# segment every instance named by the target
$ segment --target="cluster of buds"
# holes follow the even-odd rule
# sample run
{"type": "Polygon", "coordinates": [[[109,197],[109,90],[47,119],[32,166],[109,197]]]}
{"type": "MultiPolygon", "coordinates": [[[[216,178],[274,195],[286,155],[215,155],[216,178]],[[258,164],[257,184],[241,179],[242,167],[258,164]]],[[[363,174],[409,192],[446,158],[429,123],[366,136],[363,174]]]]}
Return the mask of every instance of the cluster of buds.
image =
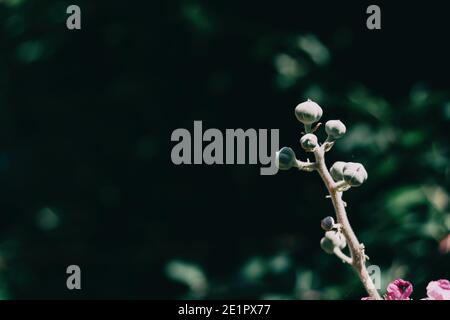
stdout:
{"type": "MultiPolygon", "coordinates": [[[[295,109],[295,116],[304,126],[304,134],[300,140],[301,147],[307,152],[314,152],[315,149],[321,146],[316,135],[314,133],[320,125],[319,121],[323,114],[322,108],[316,103],[308,99],[308,100],[297,105],[295,109]]],[[[361,185],[368,178],[368,174],[362,164],[358,163],[337,161],[331,168],[330,172],[335,182],[338,182],[340,186],[340,191],[344,191],[351,187],[356,187],[361,185]]],[[[294,151],[288,147],[284,147],[276,153],[275,163],[279,170],[288,170],[294,167],[299,169],[308,171],[312,169],[311,165],[305,167],[305,163],[297,159],[294,151]]],[[[325,130],[327,137],[323,145],[325,151],[329,151],[336,140],[344,136],[346,132],[346,126],[339,120],[330,120],[325,123],[325,130]]]]}
{"type": "Polygon", "coordinates": [[[334,181],[339,182],[345,187],[358,187],[367,180],[368,176],[367,172],[362,164],[358,163],[338,161],[334,163],[330,169],[330,173],[334,180],[334,181]]]}
{"type": "MultiPolygon", "coordinates": [[[[326,253],[335,255],[344,262],[349,264],[358,273],[359,277],[369,296],[362,299],[371,300],[409,300],[413,289],[411,283],[402,279],[398,279],[389,284],[386,295],[382,297],[379,293],[366,267],[367,256],[365,252],[365,247],[357,238],[349,222],[345,208],[347,204],[342,200],[343,193],[353,187],[359,187],[367,180],[368,175],[363,165],[359,163],[338,161],[333,164],[329,170],[325,163],[325,153],[330,151],[336,141],[344,136],[346,132],[346,126],[339,120],[330,120],[325,123],[326,140],[321,144],[314,133],[320,125],[319,121],[323,113],[322,108],[315,102],[308,100],[295,107],[295,116],[304,126],[304,131],[300,141],[300,146],[306,151],[314,154],[315,162],[304,162],[297,159],[295,153],[291,148],[285,147],[276,153],[276,164],[280,170],[287,170],[294,167],[300,170],[309,171],[317,171],[324,182],[329,193],[326,197],[331,198],[336,215],[337,223],[331,215],[321,220],[321,226],[325,233],[320,242],[320,246],[326,253]],[[348,246],[349,256],[342,251],[348,246]]],[[[427,287],[427,295],[426,300],[450,300],[450,282],[444,278],[436,281],[431,281],[427,287]]]]}
{"type": "Polygon", "coordinates": [[[321,226],[325,233],[324,237],[321,239],[320,244],[321,248],[328,254],[335,254],[339,251],[345,248],[347,243],[344,236],[341,231],[340,225],[334,222],[334,217],[328,216],[321,220],[321,226]]]}
{"type": "MultiPolygon", "coordinates": [[[[323,113],[322,109],[315,101],[308,100],[297,105],[295,109],[295,117],[304,125],[304,130],[300,139],[300,145],[303,150],[307,152],[313,153],[317,160],[317,156],[324,158],[322,155],[330,150],[336,141],[344,136],[346,132],[346,127],[342,121],[338,120],[330,120],[325,123],[325,132],[327,137],[323,143],[319,143],[319,138],[314,134],[321,124],[319,121],[322,117],[323,113]]],[[[338,161],[330,168],[329,175],[333,179],[328,183],[333,190],[341,193],[353,187],[358,187],[367,180],[368,175],[363,165],[359,163],[338,161]]],[[[325,232],[324,236],[319,243],[325,252],[345,258],[341,251],[347,244],[339,223],[335,223],[333,217],[329,216],[322,220],[321,225],[325,232]]],[[[276,159],[275,163],[279,170],[287,170],[294,168],[306,171],[321,170],[318,163],[305,162],[297,159],[294,150],[288,147],[284,147],[276,153],[276,159]]],[[[322,176],[324,172],[320,172],[322,176]]]]}

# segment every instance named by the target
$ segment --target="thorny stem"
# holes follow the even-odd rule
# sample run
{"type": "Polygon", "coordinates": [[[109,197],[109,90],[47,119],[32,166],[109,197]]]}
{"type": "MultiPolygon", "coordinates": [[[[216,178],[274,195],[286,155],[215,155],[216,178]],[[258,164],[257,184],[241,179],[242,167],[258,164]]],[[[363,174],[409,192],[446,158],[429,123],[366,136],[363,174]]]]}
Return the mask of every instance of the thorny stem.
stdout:
{"type": "Polygon", "coordinates": [[[329,193],[335,210],[337,221],[341,226],[350,250],[351,258],[342,253],[342,251],[336,255],[344,261],[349,263],[357,273],[370,297],[377,300],[382,300],[370,277],[365,264],[366,258],[363,245],[358,240],[349,222],[342,197],[342,192],[338,191],[338,185],[335,183],[328,170],[325,163],[325,144],[319,147],[316,147],[313,151],[315,158],[315,168],[318,172],[324,182],[329,193]]]}

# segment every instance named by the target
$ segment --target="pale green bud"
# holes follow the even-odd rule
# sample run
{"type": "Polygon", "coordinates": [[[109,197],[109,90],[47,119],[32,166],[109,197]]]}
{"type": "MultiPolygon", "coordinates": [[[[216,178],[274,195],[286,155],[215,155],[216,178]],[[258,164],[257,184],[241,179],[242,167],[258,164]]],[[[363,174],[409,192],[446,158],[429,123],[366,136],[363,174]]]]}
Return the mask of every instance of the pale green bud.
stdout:
{"type": "Polygon", "coordinates": [[[346,246],[346,242],[345,238],[341,232],[335,231],[327,231],[325,234],[325,238],[331,240],[334,246],[340,248],[340,249],[344,249],[346,246]]]}
{"type": "Polygon", "coordinates": [[[332,241],[329,239],[325,237],[323,237],[320,242],[320,245],[323,250],[327,253],[332,255],[335,247],[332,241]]]}
{"type": "Polygon", "coordinates": [[[300,139],[300,143],[303,149],[307,150],[305,151],[310,151],[314,149],[317,145],[318,147],[318,141],[317,137],[313,134],[309,133],[310,134],[306,134],[300,139]]]}
{"type": "Polygon", "coordinates": [[[333,218],[334,217],[328,216],[321,220],[321,226],[323,230],[328,231],[332,230],[333,229],[335,225],[335,222],[333,218]]]}
{"type": "Polygon", "coordinates": [[[346,162],[338,161],[337,163],[336,161],[330,169],[330,173],[333,178],[336,182],[344,179],[343,176],[343,171],[344,167],[346,164],[346,162]]]}
{"type": "Polygon", "coordinates": [[[349,162],[344,166],[343,173],[343,177],[344,179],[350,186],[355,187],[359,186],[364,182],[367,180],[368,176],[367,172],[362,164],[358,163],[349,162]]]}
{"type": "Polygon", "coordinates": [[[298,120],[304,124],[309,126],[314,123],[320,120],[321,117],[323,113],[322,108],[316,103],[308,99],[308,100],[304,102],[297,105],[295,109],[295,114],[298,120]]]}
{"type": "Polygon", "coordinates": [[[283,170],[288,170],[293,167],[297,167],[298,166],[295,154],[293,150],[289,147],[284,147],[277,152],[276,153],[275,160],[275,164],[278,169],[283,170]]]}
{"type": "Polygon", "coordinates": [[[328,141],[333,141],[342,137],[346,132],[346,126],[339,120],[330,120],[326,122],[325,126],[325,130],[328,136],[328,141]]]}

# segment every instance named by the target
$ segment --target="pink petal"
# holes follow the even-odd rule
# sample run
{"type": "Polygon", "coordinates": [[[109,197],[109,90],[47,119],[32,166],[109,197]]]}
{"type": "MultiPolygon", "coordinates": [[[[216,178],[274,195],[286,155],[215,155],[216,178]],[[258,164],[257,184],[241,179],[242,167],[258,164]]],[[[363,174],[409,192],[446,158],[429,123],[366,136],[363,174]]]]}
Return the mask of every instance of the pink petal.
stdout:
{"type": "Polygon", "coordinates": [[[440,280],[430,282],[427,287],[427,291],[428,299],[431,300],[450,300],[450,283],[448,280],[444,279],[440,279],[440,280]]]}
{"type": "Polygon", "coordinates": [[[396,279],[388,285],[387,289],[386,300],[409,300],[409,298],[413,290],[413,287],[411,283],[402,279],[396,279]]]}

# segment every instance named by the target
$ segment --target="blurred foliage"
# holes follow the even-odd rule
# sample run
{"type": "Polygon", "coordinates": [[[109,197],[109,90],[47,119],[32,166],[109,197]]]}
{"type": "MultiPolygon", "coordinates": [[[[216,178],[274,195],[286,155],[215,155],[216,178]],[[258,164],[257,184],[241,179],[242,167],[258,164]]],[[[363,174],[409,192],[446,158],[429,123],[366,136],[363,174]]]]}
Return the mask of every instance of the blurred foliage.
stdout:
{"type": "Polygon", "coordinates": [[[345,194],[351,221],[373,263],[380,265],[384,286],[398,276],[415,283],[415,299],[424,297],[427,281],[449,277],[448,235],[450,228],[449,139],[450,103],[448,74],[450,53],[445,34],[446,12],[437,5],[411,5],[382,4],[382,30],[374,32],[365,29],[365,3],[313,2],[262,3],[218,1],[140,1],[132,4],[116,1],[76,1],[82,10],[82,31],[68,31],[65,26],[67,1],[1,0],[0,5],[0,210],[0,298],[246,298],[269,299],[359,299],[365,293],[350,268],[320,250],[320,219],[333,211],[317,175],[283,171],[274,176],[260,176],[258,166],[175,166],[170,163],[170,133],[179,126],[192,130],[193,120],[203,120],[205,128],[280,128],[280,144],[294,147],[299,157],[305,158],[298,147],[299,126],[292,112],[297,103],[308,97],[321,103],[325,119],[340,118],[349,131],[328,156],[329,165],[338,160],[362,162],[369,172],[368,183],[345,194]],[[82,292],[71,292],[65,287],[67,265],[78,264],[82,270],[82,292]]]}

